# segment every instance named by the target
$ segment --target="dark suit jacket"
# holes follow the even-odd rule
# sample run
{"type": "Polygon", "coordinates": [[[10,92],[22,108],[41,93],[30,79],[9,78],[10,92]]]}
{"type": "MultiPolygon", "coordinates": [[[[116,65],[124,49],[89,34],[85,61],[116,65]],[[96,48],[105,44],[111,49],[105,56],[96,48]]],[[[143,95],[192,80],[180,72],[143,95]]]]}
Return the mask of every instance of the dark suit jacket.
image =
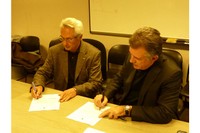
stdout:
{"type": "MultiPolygon", "coordinates": [[[[80,51],[78,55],[75,73],[75,86],[74,86],[77,90],[77,94],[93,98],[96,94],[98,90],[102,83],[101,64],[101,59],[100,52],[98,49],[88,43],[81,41],[80,51]]],[[[64,47],[61,43],[56,45],[49,48],[48,55],[43,66],[39,68],[39,69],[36,74],[35,73],[34,80],[36,85],[40,85],[45,86],[45,83],[48,78],[53,77],[54,79],[55,89],[62,90],[62,91],[67,89],[68,77],[68,53],[65,49],[64,51],[64,47]]]]}
{"type": "MultiPolygon", "coordinates": [[[[154,63],[144,80],[143,84],[140,91],[137,105],[133,105],[131,113],[132,120],[137,121],[144,121],[154,123],[167,123],[176,117],[178,102],[180,87],[181,87],[182,75],[181,69],[173,62],[165,58],[160,57],[159,60],[154,63]]],[[[115,78],[109,82],[105,91],[105,95],[111,100],[113,98],[117,101],[116,104],[123,104],[121,103],[127,95],[131,87],[132,80],[134,79],[135,70],[132,65],[129,61],[130,56],[126,61],[122,69],[115,77],[115,78]]]]}

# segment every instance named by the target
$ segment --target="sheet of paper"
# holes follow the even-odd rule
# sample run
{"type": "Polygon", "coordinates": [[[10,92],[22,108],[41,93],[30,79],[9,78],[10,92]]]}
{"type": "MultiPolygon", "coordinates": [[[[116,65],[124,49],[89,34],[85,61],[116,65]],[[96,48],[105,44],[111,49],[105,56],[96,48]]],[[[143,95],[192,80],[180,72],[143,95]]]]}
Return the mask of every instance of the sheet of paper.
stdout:
{"type": "Polygon", "coordinates": [[[83,133],[105,133],[105,132],[92,128],[89,127],[85,129],[83,133]]]}
{"type": "Polygon", "coordinates": [[[88,124],[92,126],[96,124],[98,121],[102,119],[102,118],[97,117],[104,111],[110,108],[111,107],[107,106],[106,107],[99,110],[99,108],[95,106],[93,102],[88,102],[86,103],[72,113],[65,118],[67,118],[72,119],[76,121],[82,122],[88,124]]]}
{"type": "Polygon", "coordinates": [[[30,106],[29,111],[35,111],[50,110],[59,110],[60,106],[60,101],[59,103],[60,96],[57,94],[45,94],[47,95],[42,95],[42,97],[38,99],[33,98],[30,106]]]}

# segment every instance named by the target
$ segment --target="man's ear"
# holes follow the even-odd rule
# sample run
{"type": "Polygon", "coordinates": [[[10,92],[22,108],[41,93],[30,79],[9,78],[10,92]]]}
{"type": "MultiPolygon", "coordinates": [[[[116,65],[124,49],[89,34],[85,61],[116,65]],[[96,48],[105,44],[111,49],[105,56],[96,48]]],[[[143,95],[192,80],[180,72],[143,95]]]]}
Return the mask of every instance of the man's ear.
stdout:
{"type": "Polygon", "coordinates": [[[154,55],[152,58],[153,62],[154,61],[158,60],[159,56],[158,55],[154,55]]]}

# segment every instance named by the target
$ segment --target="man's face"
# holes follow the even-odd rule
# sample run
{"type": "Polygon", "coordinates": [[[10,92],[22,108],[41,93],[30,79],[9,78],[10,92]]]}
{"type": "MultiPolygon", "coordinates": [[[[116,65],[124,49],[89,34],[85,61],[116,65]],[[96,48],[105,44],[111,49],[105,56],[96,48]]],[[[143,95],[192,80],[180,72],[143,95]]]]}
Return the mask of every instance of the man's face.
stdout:
{"type": "Polygon", "coordinates": [[[132,63],[134,68],[140,70],[145,70],[149,68],[158,58],[158,56],[156,55],[152,56],[144,49],[146,48],[141,47],[134,49],[130,47],[129,49],[130,55],[131,53],[130,63],[132,63]]]}
{"type": "Polygon", "coordinates": [[[67,27],[63,27],[62,29],[61,27],[61,33],[60,38],[61,36],[62,43],[65,49],[66,50],[72,52],[76,52],[78,48],[80,45],[81,40],[82,36],[76,36],[75,33],[74,28],[67,27]]]}

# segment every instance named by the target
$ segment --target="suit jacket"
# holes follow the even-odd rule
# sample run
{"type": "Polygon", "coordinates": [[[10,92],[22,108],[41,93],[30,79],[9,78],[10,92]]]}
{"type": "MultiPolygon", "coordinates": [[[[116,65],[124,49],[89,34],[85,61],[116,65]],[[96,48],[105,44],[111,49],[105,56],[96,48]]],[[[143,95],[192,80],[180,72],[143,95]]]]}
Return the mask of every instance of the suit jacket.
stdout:
{"type": "MultiPolygon", "coordinates": [[[[78,96],[79,95],[81,95],[93,98],[94,97],[101,86],[102,82],[101,65],[101,59],[100,52],[98,49],[91,45],[85,42],[81,41],[80,50],[80,51],[78,55],[75,73],[75,84],[74,88],[76,88],[78,96]]],[[[67,89],[68,77],[68,53],[65,49],[64,51],[64,47],[61,43],[56,45],[49,48],[48,55],[43,66],[39,68],[34,77],[34,81],[36,85],[40,85],[45,86],[45,82],[50,78],[53,77],[54,81],[55,89],[62,90],[62,91],[67,89]]]]}
{"type": "MultiPolygon", "coordinates": [[[[147,74],[145,78],[139,94],[138,101],[137,105],[132,105],[133,107],[131,113],[132,120],[137,121],[144,121],[154,123],[167,123],[176,117],[178,104],[179,93],[181,85],[182,77],[182,72],[180,68],[173,62],[161,56],[151,67],[147,74]]],[[[129,61],[130,59],[130,55],[124,65],[122,69],[115,77],[115,78],[109,82],[105,91],[105,95],[110,99],[114,99],[116,104],[122,104],[122,102],[129,92],[136,71],[133,67],[129,61]]]]}

